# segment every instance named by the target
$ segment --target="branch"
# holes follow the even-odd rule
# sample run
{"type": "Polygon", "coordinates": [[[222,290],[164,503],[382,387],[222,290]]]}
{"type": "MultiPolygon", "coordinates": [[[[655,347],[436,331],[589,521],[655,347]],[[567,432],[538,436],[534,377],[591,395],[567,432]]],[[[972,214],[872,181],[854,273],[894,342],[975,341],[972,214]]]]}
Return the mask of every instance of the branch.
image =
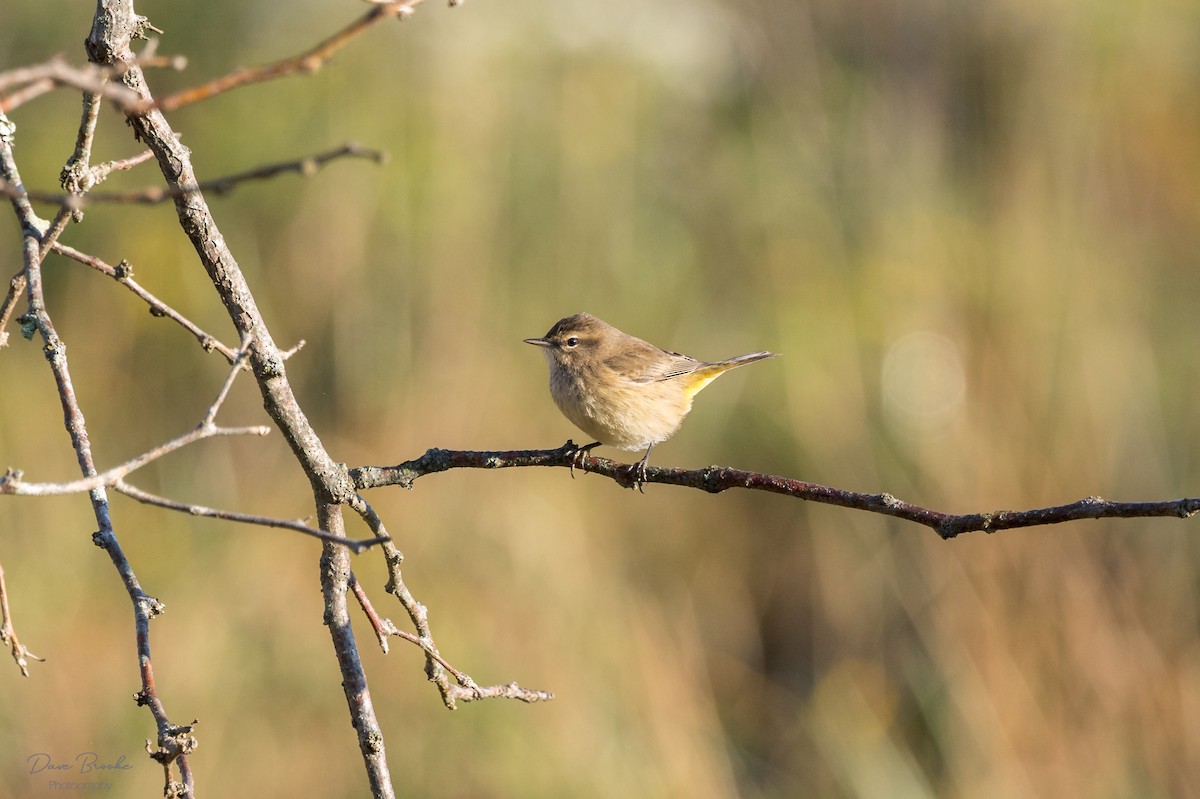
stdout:
{"type": "MultiPolygon", "coordinates": [[[[74,211],[92,203],[107,203],[152,205],[209,191],[219,194],[230,193],[239,183],[270,178],[280,174],[294,172],[306,177],[313,175],[328,162],[344,157],[363,158],[379,163],[386,163],[386,153],[364,147],[354,142],[347,142],[339,147],[314,155],[259,167],[238,173],[200,182],[162,187],[155,186],[124,192],[91,192],[84,196],[80,194],[29,190],[0,179],[0,195],[12,197],[24,197],[31,201],[57,204],[74,211]]],[[[136,157],[120,163],[127,163],[141,157],[136,157]]]]}
{"type": "MultiPolygon", "coordinates": [[[[269,416],[280,431],[312,487],[318,526],[339,537],[345,533],[341,509],[356,493],[343,465],[332,458],[305,414],[288,381],[284,359],[256,303],[247,279],[225,240],[197,180],[189,149],[183,147],[162,112],[156,107],[143,73],[132,65],[129,78],[149,107],[145,112],[125,112],[134,135],[153,151],[173,198],[178,219],[239,335],[249,338],[248,361],[269,416]]],[[[395,796],[387,763],[383,733],[376,716],[347,612],[348,552],[345,546],[324,542],[320,576],[325,605],[325,621],[328,625],[347,703],[374,798],[391,799],[395,796]]],[[[131,0],[100,0],[87,46],[94,59],[129,62],[133,57],[128,43],[136,18],[131,0]]],[[[192,796],[192,785],[186,782],[182,790],[192,796]]]]}
{"type": "MultiPolygon", "coordinates": [[[[187,756],[195,749],[196,739],[187,734],[191,729],[171,725],[155,684],[149,629],[150,620],[164,610],[163,604],[143,590],[116,536],[105,489],[97,487],[88,492],[98,528],[91,539],[105,551],[119,574],[134,609],[136,650],[142,687],[136,695],[138,703],[149,707],[155,721],[159,746],[155,753],[167,773],[167,788],[177,795],[194,796],[194,779],[187,756]],[[176,784],[169,778],[172,763],[178,768],[180,783],[176,784]]],[[[64,423],[81,470],[86,477],[94,476],[96,471],[85,419],[73,387],[65,347],[46,308],[42,282],[41,260],[43,239],[39,235],[40,223],[23,197],[12,198],[12,205],[22,226],[23,269],[29,309],[26,319],[44,340],[43,350],[53,374],[64,415],[64,423]]],[[[0,134],[0,177],[18,186],[22,182],[12,153],[11,140],[0,134]]]]}
{"type": "MultiPolygon", "coordinates": [[[[320,578],[324,607],[323,619],[330,632],[342,681],[343,692],[351,711],[352,724],[357,734],[360,751],[366,767],[372,796],[378,799],[393,799],[395,794],[391,779],[382,730],[377,721],[370,692],[351,624],[347,594],[351,573],[348,554],[345,548],[326,543],[323,548],[320,564],[320,578]]],[[[322,502],[317,505],[318,523],[333,534],[345,534],[342,506],[333,502],[322,502]]]]}
{"type": "MultiPolygon", "coordinates": [[[[1066,505],[1020,511],[1008,510],[966,514],[950,514],[906,503],[887,493],[867,494],[830,487],[785,477],[718,466],[693,470],[647,466],[644,482],[690,487],[716,494],[737,487],[786,495],[799,499],[883,514],[926,525],[947,540],[968,532],[988,532],[1098,518],[1191,517],[1200,511],[1200,497],[1154,502],[1115,502],[1092,496],[1066,505]]],[[[360,491],[394,484],[410,490],[418,477],[458,468],[491,469],[542,466],[574,468],[579,462],[580,448],[571,441],[554,450],[468,451],[430,449],[420,457],[391,467],[366,466],[349,470],[352,478],[360,491]]],[[[610,478],[624,487],[633,488],[632,466],[603,458],[588,456],[583,459],[583,471],[610,478]]]]}

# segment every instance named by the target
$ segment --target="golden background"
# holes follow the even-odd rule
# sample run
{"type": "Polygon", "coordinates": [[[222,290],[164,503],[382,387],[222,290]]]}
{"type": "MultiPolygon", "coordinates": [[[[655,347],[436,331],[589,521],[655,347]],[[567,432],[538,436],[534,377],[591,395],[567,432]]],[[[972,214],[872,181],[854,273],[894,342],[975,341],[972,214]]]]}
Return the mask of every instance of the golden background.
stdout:
{"type": "MultiPolygon", "coordinates": [[[[204,179],[313,153],[352,139],[392,153],[387,166],[339,161],[311,179],[285,176],[209,200],[281,346],[309,342],[287,366],[297,394],[335,458],[353,465],[398,463],[430,448],[553,448],[577,433],[551,405],[542,355],[520,341],[583,309],[651,342],[709,360],[767,348],[784,356],[724,378],[704,392],[679,436],[655,450],[654,465],[731,465],[875,493],[953,512],[1038,507],[1088,496],[1149,501],[1196,495],[1200,316],[1200,8],[1191,2],[953,2],[472,0],[458,10],[427,2],[407,21],[374,28],[316,75],[255,86],[170,114],[204,179]]],[[[413,647],[395,639],[386,658],[355,622],[398,793],[442,797],[834,797],[1189,796],[1200,790],[1200,548],[1195,520],[1112,520],[940,540],[928,529],[875,515],[742,491],[716,496],[651,484],[643,497],[596,477],[532,469],[441,474],[369,495],[405,553],[408,585],[428,607],[441,652],[479,681],[554,690],[557,700],[539,707],[496,701],[444,711],[413,647]]],[[[204,796],[365,796],[366,785],[320,606],[316,542],[291,533],[190,518],[113,497],[114,523],[144,588],[168,606],[151,630],[158,689],[173,722],[198,720],[197,788],[204,796]]],[[[162,773],[140,751],[153,720],[130,699],[138,684],[129,597],[90,535],[96,525],[84,496],[0,499],[0,552],[19,635],[40,656],[28,680],[0,661],[0,796],[56,796],[25,760],[39,751],[65,762],[88,750],[135,766],[110,778],[119,796],[158,796],[162,773]]],[[[192,428],[223,380],[225,364],[108,278],[55,257],[45,267],[49,307],[64,340],[101,469],[192,428]]],[[[156,95],[300,52],[366,10],[361,3],[139,3],[163,35],[159,52],[188,56],[187,71],[148,74],[156,95]]],[[[201,442],[134,475],[135,484],[182,500],[290,518],[312,513],[307,485],[278,434],[201,442]]],[[[232,346],[231,328],[169,207],[93,206],[63,241],[112,262],[129,259],[141,284],[232,346]]],[[[0,467],[23,468],[28,481],[63,481],[78,475],[40,342],[25,342],[14,323],[0,361],[0,467]]],[[[0,8],[0,70],[62,54],[80,64],[93,7],[59,0],[0,8]]],[[[17,109],[17,159],[29,186],[53,190],[79,120],[78,95],[64,90],[17,109]]],[[[96,160],[139,152],[118,113],[103,111],[96,160]]],[[[377,553],[354,562],[381,611],[400,623],[377,553]]],[[[243,378],[220,421],[264,424],[258,393],[243,378]]],[[[11,215],[0,227],[4,279],[20,268],[19,233],[11,215]]],[[[111,190],[161,183],[150,164],[108,182],[111,190]]]]}

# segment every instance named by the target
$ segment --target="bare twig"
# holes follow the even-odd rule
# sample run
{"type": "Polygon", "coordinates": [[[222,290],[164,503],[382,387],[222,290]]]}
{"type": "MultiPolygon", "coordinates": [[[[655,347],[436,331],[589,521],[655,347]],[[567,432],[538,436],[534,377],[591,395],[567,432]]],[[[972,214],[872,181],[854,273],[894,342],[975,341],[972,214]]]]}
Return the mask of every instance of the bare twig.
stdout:
{"type": "Polygon", "coordinates": [[[192,184],[183,184],[166,187],[155,186],[124,192],[89,192],[86,196],[78,194],[28,190],[0,180],[0,195],[12,197],[20,195],[32,201],[58,204],[74,210],[96,203],[136,204],[151,205],[208,191],[223,194],[230,192],[240,183],[271,178],[281,174],[293,172],[303,176],[311,176],[328,162],[341,158],[362,158],[383,164],[387,159],[386,153],[366,148],[352,141],[334,149],[314,155],[259,167],[234,174],[192,184]]]}
{"type": "MultiPolygon", "coordinates": [[[[251,435],[260,437],[271,433],[268,426],[255,426],[231,428],[217,426],[210,419],[224,397],[220,397],[209,409],[203,421],[190,431],[164,443],[104,472],[93,472],[84,478],[64,483],[29,483],[21,479],[20,473],[10,470],[0,477],[0,494],[24,496],[49,496],[88,492],[105,487],[111,487],[131,473],[185,446],[210,437],[251,435]]],[[[235,363],[231,375],[240,370],[240,363],[235,363]]]]}
{"type": "MultiPolygon", "coordinates": [[[[241,367],[248,342],[243,340],[243,345],[217,395],[206,411],[200,423],[192,430],[115,467],[83,479],[62,483],[29,483],[24,481],[20,472],[11,469],[0,475],[0,495],[45,496],[87,492],[100,488],[111,488],[140,502],[199,516],[296,531],[325,541],[347,546],[355,555],[370,547],[389,540],[381,522],[371,528],[378,534],[372,539],[354,540],[337,536],[309,526],[300,520],[288,520],[222,510],[164,498],[142,490],[127,482],[125,477],[148,464],[190,444],[210,437],[246,435],[262,436],[270,433],[270,427],[258,426],[234,428],[222,427],[215,425],[215,417],[224,402],[241,367]]],[[[369,507],[360,497],[359,502],[371,513],[369,507]]]]}
{"type": "MultiPolygon", "coordinates": [[[[6,96],[0,96],[0,113],[5,113],[38,96],[61,86],[71,87],[107,98],[123,110],[144,110],[146,105],[137,92],[108,78],[125,73],[125,66],[104,68],[95,65],[73,66],[57,56],[40,64],[0,71],[0,95],[14,87],[22,87],[6,96]]],[[[144,60],[134,59],[141,66],[164,67],[180,70],[186,67],[186,60],[178,57],[168,58],[154,56],[144,60]]]]}
{"type": "MultiPolygon", "coordinates": [[[[229,511],[168,499],[145,491],[134,486],[123,479],[118,479],[108,487],[139,502],[185,513],[195,516],[295,531],[337,545],[345,546],[355,555],[390,539],[381,536],[365,539],[351,539],[338,536],[308,525],[302,520],[290,520],[229,511]]],[[[0,486],[4,480],[0,476],[0,486]]]]}
{"type": "Polygon", "coordinates": [[[60,185],[73,195],[81,194],[91,189],[96,181],[90,166],[92,148],[102,100],[101,94],[94,91],[84,91],[82,97],[83,111],[77,134],[76,146],[60,173],[60,185]]]}
{"type": "Polygon", "coordinates": [[[104,179],[112,172],[128,170],[153,159],[153,152],[148,149],[136,155],[126,158],[103,162],[92,167],[93,171],[98,177],[97,182],[104,179]]]}
{"type": "MultiPolygon", "coordinates": [[[[75,148],[60,173],[60,185],[72,195],[82,195],[106,179],[111,172],[129,169],[152,158],[153,154],[148,150],[131,158],[91,165],[92,148],[103,95],[93,91],[84,91],[82,96],[83,110],[75,148]]],[[[145,48],[142,64],[152,60],[157,39],[145,48]]],[[[64,202],[63,211],[70,210],[74,221],[82,221],[82,212],[64,202]]],[[[43,257],[54,238],[43,243],[43,257]]]]}
{"type": "MultiPolygon", "coordinates": [[[[18,215],[29,232],[34,234],[39,244],[38,253],[38,263],[40,264],[72,218],[74,213],[66,207],[61,207],[52,223],[47,224],[35,214],[19,179],[0,176],[0,185],[11,179],[14,191],[9,196],[18,215]]],[[[7,345],[8,334],[6,328],[17,301],[27,286],[26,270],[22,268],[11,278],[8,291],[0,308],[0,349],[7,345]]],[[[11,147],[16,133],[16,127],[0,112],[0,139],[6,147],[11,147]]],[[[11,174],[16,175],[14,161],[11,174]]]]}
{"type": "MultiPolygon", "coordinates": [[[[870,494],[855,492],[773,475],[718,466],[692,470],[648,466],[644,482],[682,486],[717,493],[736,487],[782,494],[800,499],[885,514],[931,527],[945,540],[973,531],[987,532],[1097,518],[1189,517],[1200,511],[1200,497],[1154,502],[1114,502],[1092,496],[1066,505],[1020,511],[1004,510],[982,513],[952,514],[924,508],[900,500],[887,493],[870,494]]],[[[570,441],[555,450],[481,451],[459,451],[432,449],[416,459],[391,467],[362,467],[349,470],[360,491],[393,484],[411,489],[417,477],[457,468],[489,469],[536,466],[572,468],[577,461],[579,447],[570,441]]],[[[584,470],[609,478],[626,487],[635,486],[630,465],[588,455],[584,470]]]]}
{"type": "Polygon", "coordinates": [[[3,97],[0,97],[0,113],[9,112],[38,97],[54,90],[58,86],[52,78],[43,78],[35,80],[3,97]]]}
{"type": "Polygon", "coordinates": [[[31,652],[18,640],[12,620],[2,564],[0,564],[0,644],[9,646],[12,656],[23,676],[29,677],[27,657],[39,661],[45,660],[31,652]]]}
{"type": "Polygon", "coordinates": [[[354,494],[346,499],[346,503],[362,518],[372,532],[379,538],[385,540],[390,540],[390,536],[382,520],[374,510],[360,494],[354,494]]]}
{"type": "MultiPolygon", "coordinates": [[[[525,689],[514,682],[501,685],[482,687],[471,684],[455,686],[452,692],[454,699],[466,702],[500,698],[517,700],[526,703],[533,703],[554,700],[553,692],[525,689]]],[[[468,676],[462,675],[467,681],[471,680],[468,676]]]]}
{"type": "Polygon", "coordinates": [[[417,634],[400,631],[389,619],[377,627],[373,621],[377,637],[383,630],[418,645],[426,654],[426,674],[428,679],[435,684],[447,708],[453,710],[460,700],[466,702],[489,698],[512,698],[529,703],[554,699],[551,692],[522,688],[514,682],[499,686],[481,687],[468,675],[452,667],[439,652],[433,638],[428,616],[428,609],[413,596],[403,579],[400,566],[404,556],[390,540],[382,544],[389,575],[385,590],[395,596],[411,619],[417,634]]]}
{"type": "Polygon", "coordinates": [[[453,667],[430,643],[411,633],[397,628],[393,627],[390,634],[401,638],[421,648],[455,679],[456,683],[445,688],[447,706],[454,710],[458,701],[468,702],[494,698],[504,698],[513,699],[529,704],[547,701],[552,701],[555,697],[553,692],[523,688],[515,682],[491,686],[481,686],[469,675],[453,667]]]}
{"type": "Polygon", "coordinates": [[[23,268],[10,278],[8,290],[3,301],[0,305],[0,349],[8,345],[8,333],[6,329],[17,302],[25,289],[26,283],[25,272],[23,268]]]}
{"type": "Polygon", "coordinates": [[[240,69],[201,85],[180,91],[159,100],[156,107],[168,112],[244,86],[301,74],[310,74],[316,72],[355,37],[376,24],[391,17],[404,18],[412,14],[413,10],[423,0],[390,0],[372,9],[366,14],[304,53],[266,65],[240,69]]]}
{"type": "Polygon", "coordinates": [[[88,266],[116,280],[148,304],[152,315],[171,319],[188,331],[206,351],[215,350],[221,353],[231,364],[234,360],[237,352],[200,328],[184,316],[143,288],[133,278],[133,268],[128,262],[123,260],[115,267],[94,256],[79,251],[62,243],[55,243],[54,249],[64,255],[88,266]]]}
{"type": "Polygon", "coordinates": [[[58,239],[69,223],[74,220],[76,213],[66,206],[60,206],[55,218],[40,237],[39,254],[40,261],[44,261],[50,250],[58,243],[58,239]]]}
{"type": "MultiPolygon", "coordinates": [[[[228,372],[216,396],[207,409],[200,423],[200,427],[212,427],[215,423],[215,417],[226,400],[241,369],[248,356],[250,344],[252,343],[252,336],[248,333],[243,333],[239,344],[239,348],[231,368],[228,372]]],[[[263,431],[262,436],[268,433],[263,431]]]]}
{"type": "Polygon", "coordinates": [[[99,488],[112,487],[131,473],[185,446],[210,437],[247,435],[260,436],[269,434],[271,428],[264,426],[253,426],[237,428],[227,428],[202,423],[191,431],[164,443],[132,459],[105,471],[72,481],[55,483],[30,483],[22,479],[22,472],[11,469],[0,477],[0,494],[20,496],[56,496],[89,492],[99,488]]]}
{"type": "Polygon", "coordinates": [[[379,616],[361,584],[351,571],[349,586],[372,626],[381,649],[385,654],[389,652],[388,637],[396,636],[419,647],[446,672],[453,676],[458,685],[446,685],[442,691],[445,703],[453,710],[458,700],[466,702],[489,698],[510,698],[529,703],[554,700],[554,693],[546,691],[524,689],[514,682],[496,686],[481,687],[467,674],[453,667],[437,650],[432,641],[400,629],[388,618],[379,616]]]}
{"type": "MultiPolygon", "coordinates": [[[[111,70],[100,68],[93,65],[78,67],[68,64],[60,57],[55,57],[41,64],[7,70],[0,74],[0,94],[14,87],[35,84],[49,88],[57,86],[70,86],[81,90],[95,93],[109,98],[119,105],[136,105],[141,101],[137,93],[123,85],[109,81],[111,70]]],[[[0,98],[0,112],[8,112],[16,106],[12,95],[0,98]]],[[[21,100],[26,101],[34,96],[22,89],[21,100]]]]}
{"type": "Polygon", "coordinates": [[[104,181],[112,172],[129,170],[152,159],[154,154],[147,150],[129,158],[107,161],[88,167],[82,172],[82,176],[78,176],[70,160],[64,168],[60,178],[65,189],[73,194],[85,193],[95,186],[104,181]]]}
{"type": "Polygon", "coordinates": [[[374,631],[379,645],[384,654],[388,654],[390,649],[388,639],[392,635],[398,633],[398,629],[391,620],[378,614],[366,593],[365,589],[352,571],[349,576],[349,586],[374,631]]]}

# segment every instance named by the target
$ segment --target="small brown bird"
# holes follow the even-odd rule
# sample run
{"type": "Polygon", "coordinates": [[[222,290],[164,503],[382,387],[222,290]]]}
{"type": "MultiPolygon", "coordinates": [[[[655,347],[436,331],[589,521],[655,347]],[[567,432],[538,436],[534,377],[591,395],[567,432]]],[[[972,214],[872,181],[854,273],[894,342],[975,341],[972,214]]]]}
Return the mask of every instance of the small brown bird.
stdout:
{"type": "Polygon", "coordinates": [[[678,353],[667,351],[627,334],[588,313],[581,313],[561,319],[542,338],[528,338],[524,342],[542,347],[548,361],[550,392],[558,408],[572,423],[597,441],[580,448],[581,465],[586,465],[586,452],[604,443],[624,450],[647,450],[641,460],[631,468],[634,483],[640,490],[644,482],[646,465],[653,446],[673,436],[692,407],[693,397],[719,375],[739,366],[775,356],[774,352],[756,352],[717,362],[703,362],[678,353]]]}

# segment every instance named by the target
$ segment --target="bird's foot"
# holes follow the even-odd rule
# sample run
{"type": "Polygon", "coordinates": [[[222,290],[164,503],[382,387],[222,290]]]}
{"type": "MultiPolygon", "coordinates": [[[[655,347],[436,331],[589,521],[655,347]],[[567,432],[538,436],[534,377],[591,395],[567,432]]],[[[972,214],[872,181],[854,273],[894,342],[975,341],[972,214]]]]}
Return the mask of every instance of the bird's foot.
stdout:
{"type": "Polygon", "coordinates": [[[635,489],[641,493],[644,493],[644,487],[646,480],[646,471],[647,467],[644,459],[632,464],[629,468],[629,479],[633,482],[629,487],[635,489]]]}
{"type": "Polygon", "coordinates": [[[572,479],[574,479],[574,471],[578,466],[585,474],[587,471],[588,453],[593,449],[601,445],[601,442],[594,442],[590,444],[582,446],[575,445],[574,442],[568,442],[573,449],[569,469],[572,479]]]}
{"type": "Polygon", "coordinates": [[[629,477],[632,482],[629,488],[636,488],[640,493],[644,493],[644,487],[647,475],[647,464],[650,453],[653,448],[653,444],[651,444],[642,458],[636,463],[631,466],[629,470],[629,477]]]}

